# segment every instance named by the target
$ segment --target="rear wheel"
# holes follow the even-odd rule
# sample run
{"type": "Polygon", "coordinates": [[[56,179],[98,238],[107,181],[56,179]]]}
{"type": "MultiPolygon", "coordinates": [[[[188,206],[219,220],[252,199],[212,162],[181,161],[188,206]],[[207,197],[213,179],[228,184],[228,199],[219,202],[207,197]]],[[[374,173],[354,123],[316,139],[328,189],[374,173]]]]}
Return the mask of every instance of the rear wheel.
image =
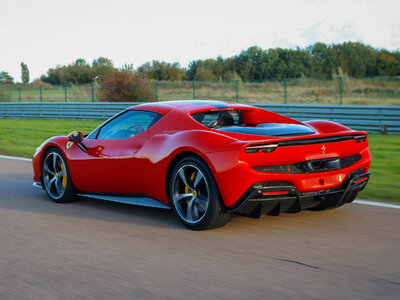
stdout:
{"type": "Polygon", "coordinates": [[[194,156],[190,156],[183,159],[176,165],[172,172],[169,187],[169,193],[171,205],[174,213],[183,224],[189,228],[195,230],[200,230],[220,227],[229,222],[232,216],[231,214],[224,212],[224,208],[222,202],[216,183],[207,165],[201,160],[194,156]]]}
{"type": "Polygon", "coordinates": [[[69,172],[69,169],[65,158],[62,153],[58,150],[54,148],[49,151],[45,156],[42,166],[42,176],[44,187],[49,197],[55,202],[61,203],[70,202],[75,200],[75,190],[73,186],[69,172]]]}

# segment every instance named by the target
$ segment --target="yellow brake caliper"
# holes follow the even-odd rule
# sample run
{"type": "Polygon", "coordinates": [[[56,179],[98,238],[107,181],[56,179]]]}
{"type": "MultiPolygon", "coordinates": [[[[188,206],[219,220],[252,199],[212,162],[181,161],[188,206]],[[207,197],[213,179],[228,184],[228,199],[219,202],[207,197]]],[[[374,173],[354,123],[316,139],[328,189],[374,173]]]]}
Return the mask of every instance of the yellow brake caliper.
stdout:
{"type": "MultiPolygon", "coordinates": [[[[190,177],[190,181],[193,182],[194,182],[196,174],[197,174],[196,170],[195,173],[194,171],[190,177]]],[[[189,186],[186,183],[185,188],[185,194],[189,194],[190,192],[189,186]]],[[[190,200],[189,198],[186,200],[187,204],[188,204],[190,200]]]]}
{"type": "MultiPolygon", "coordinates": [[[[62,179],[62,185],[65,190],[67,182],[67,177],[65,172],[62,179]]],[[[63,162],[61,162],[61,170],[63,171],[65,167],[63,162]]]]}

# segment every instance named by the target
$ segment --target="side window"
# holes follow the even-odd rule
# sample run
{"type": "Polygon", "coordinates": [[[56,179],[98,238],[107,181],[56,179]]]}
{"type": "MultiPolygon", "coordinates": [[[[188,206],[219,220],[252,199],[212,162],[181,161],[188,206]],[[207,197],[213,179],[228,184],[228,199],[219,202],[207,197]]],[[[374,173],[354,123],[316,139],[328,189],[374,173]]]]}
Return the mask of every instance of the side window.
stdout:
{"type": "Polygon", "coordinates": [[[102,127],[96,139],[126,139],[134,136],[146,130],[158,120],[163,116],[157,113],[150,112],[144,111],[128,111],[123,114],[119,116],[102,127]]]}
{"type": "Polygon", "coordinates": [[[237,110],[231,110],[229,111],[224,110],[220,111],[214,111],[197,113],[192,115],[192,118],[203,125],[212,128],[217,127],[236,126],[241,125],[241,112],[237,110]]]}

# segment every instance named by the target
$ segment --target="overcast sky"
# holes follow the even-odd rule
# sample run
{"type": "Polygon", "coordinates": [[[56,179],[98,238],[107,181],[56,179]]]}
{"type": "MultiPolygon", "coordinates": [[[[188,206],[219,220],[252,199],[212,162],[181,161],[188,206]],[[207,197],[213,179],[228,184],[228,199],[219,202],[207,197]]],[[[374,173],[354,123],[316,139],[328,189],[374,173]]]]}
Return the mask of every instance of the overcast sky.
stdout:
{"type": "Polygon", "coordinates": [[[220,56],[227,57],[237,54],[251,46],[256,45],[265,49],[277,47],[290,48],[305,47],[318,41],[330,44],[348,41],[359,41],[377,48],[396,50],[400,49],[400,0],[331,0],[320,1],[314,0],[276,0],[272,1],[262,0],[166,0],[18,0],[0,0],[0,71],[8,71],[16,81],[20,81],[20,66],[21,60],[29,66],[31,81],[44,73],[52,66],[68,64],[81,57],[91,63],[93,59],[103,56],[111,59],[118,68],[125,63],[133,64],[135,68],[146,62],[154,59],[170,62],[178,61],[184,67],[192,60],[220,56]]]}

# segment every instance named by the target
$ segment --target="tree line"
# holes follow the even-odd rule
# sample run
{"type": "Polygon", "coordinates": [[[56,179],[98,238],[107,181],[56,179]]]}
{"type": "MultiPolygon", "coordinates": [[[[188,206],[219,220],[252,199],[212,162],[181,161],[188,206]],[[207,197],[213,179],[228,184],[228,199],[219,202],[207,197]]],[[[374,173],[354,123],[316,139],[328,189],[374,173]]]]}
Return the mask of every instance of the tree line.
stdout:
{"type": "MultiPolygon", "coordinates": [[[[78,59],[69,65],[57,66],[50,69],[40,77],[40,81],[49,84],[73,84],[102,83],[109,77],[115,77],[115,72],[132,73],[137,80],[177,81],[188,80],[202,80],[206,81],[221,80],[277,80],[285,78],[296,78],[300,77],[330,79],[338,73],[353,77],[390,76],[400,76],[400,51],[390,51],[379,49],[357,42],[345,42],[341,44],[331,44],[317,43],[303,49],[299,48],[295,49],[272,48],[267,50],[256,46],[251,47],[234,56],[226,58],[220,57],[191,61],[187,68],[181,67],[178,62],[171,63],[154,60],[135,68],[131,65],[125,65],[120,68],[116,68],[110,59],[101,57],[90,63],[83,59],[78,59]]],[[[29,70],[25,63],[21,63],[22,82],[29,83],[29,70]]],[[[14,79],[4,70],[0,75],[0,83],[13,83],[14,79]]]]}
{"type": "MultiPolygon", "coordinates": [[[[266,50],[256,46],[251,47],[234,56],[226,58],[220,57],[192,61],[187,68],[183,68],[177,62],[171,63],[154,60],[144,64],[134,69],[132,65],[125,65],[119,70],[132,72],[138,79],[163,81],[202,80],[206,81],[219,80],[271,80],[287,78],[297,78],[302,77],[313,78],[330,79],[341,70],[346,75],[352,77],[395,76],[400,75],[400,51],[379,50],[358,42],[344,42],[346,43],[329,45],[322,43],[317,43],[304,49],[299,48],[293,49],[274,48],[266,50]]],[[[99,58],[90,65],[81,59],[68,66],[59,66],[50,70],[41,77],[42,81],[54,84],[102,82],[107,74],[117,70],[113,65],[111,60],[104,58],[99,58]]]]}

